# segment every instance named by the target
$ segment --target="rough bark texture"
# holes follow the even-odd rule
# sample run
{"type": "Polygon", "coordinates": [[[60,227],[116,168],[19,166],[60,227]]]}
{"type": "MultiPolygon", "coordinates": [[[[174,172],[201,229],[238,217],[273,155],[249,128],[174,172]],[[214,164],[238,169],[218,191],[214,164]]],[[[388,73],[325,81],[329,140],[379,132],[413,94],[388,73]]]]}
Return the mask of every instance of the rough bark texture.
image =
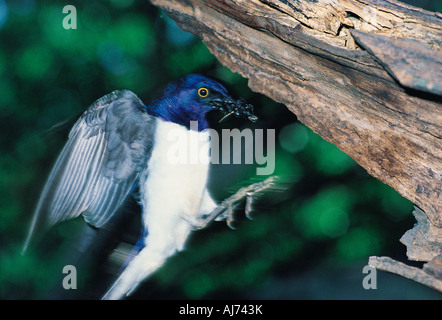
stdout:
{"type": "MultiPolygon", "coordinates": [[[[441,248],[442,222],[442,103],[442,14],[429,12],[391,0],[176,0],[167,1],[149,0],[161,8],[184,29],[200,37],[221,63],[249,79],[250,88],[286,105],[304,124],[348,154],[372,175],[395,189],[418,206],[425,214],[438,245],[437,250],[425,256],[426,261],[432,259],[441,248]]],[[[408,241],[411,247],[415,241],[408,241]]]]}
{"type": "Polygon", "coordinates": [[[421,261],[429,261],[438,256],[442,256],[442,234],[441,229],[434,226],[428,219],[422,210],[416,207],[413,213],[417,221],[413,229],[408,231],[402,236],[400,240],[407,248],[407,255],[410,260],[421,261]]]}

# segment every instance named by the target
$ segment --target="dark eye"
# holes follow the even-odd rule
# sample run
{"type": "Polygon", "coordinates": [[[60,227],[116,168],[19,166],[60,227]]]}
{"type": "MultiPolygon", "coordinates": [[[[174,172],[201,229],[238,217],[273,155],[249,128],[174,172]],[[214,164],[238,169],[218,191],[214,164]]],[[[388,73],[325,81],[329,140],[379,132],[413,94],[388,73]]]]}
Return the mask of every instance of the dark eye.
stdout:
{"type": "Polygon", "coordinates": [[[201,87],[203,88],[199,88],[198,91],[198,95],[201,97],[207,97],[209,94],[209,90],[207,88],[201,87]]]}

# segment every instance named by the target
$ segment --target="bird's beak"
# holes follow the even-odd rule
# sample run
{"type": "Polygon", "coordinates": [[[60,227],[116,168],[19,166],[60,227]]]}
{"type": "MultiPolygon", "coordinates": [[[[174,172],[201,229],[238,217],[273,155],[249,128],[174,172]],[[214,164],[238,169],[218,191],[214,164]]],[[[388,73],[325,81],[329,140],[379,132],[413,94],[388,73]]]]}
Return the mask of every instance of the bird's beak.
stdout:
{"type": "Polygon", "coordinates": [[[259,119],[254,113],[253,107],[251,104],[247,104],[244,99],[235,100],[230,97],[224,97],[221,99],[213,100],[212,105],[213,107],[218,109],[223,113],[223,117],[218,121],[221,122],[223,121],[232,115],[236,117],[248,119],[250,121],[255,122],[259,119]]]}

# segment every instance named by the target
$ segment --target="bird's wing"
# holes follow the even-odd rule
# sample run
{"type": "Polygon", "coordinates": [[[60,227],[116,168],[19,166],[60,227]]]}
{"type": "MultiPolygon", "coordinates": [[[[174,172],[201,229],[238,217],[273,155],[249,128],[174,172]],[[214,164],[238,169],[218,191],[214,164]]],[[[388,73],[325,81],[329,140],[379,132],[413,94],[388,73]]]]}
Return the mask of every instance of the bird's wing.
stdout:
{"type": "Polygon", "coordinates": [[[55,164],[45,185],[36,208],[28,237],[25,244],[24,251],[36,233],[42,233],[58,222],[76,217],[82,214],[88,223],[99,228],[110,219],[136,184],[142,169],[146,166],[152,145],[155,126],[155,119],[147,113],[143,104],[135,94],[127,90],[117,90],[99,99],[90,106],[76,123],[69,134],[69,138],[55,164]]]}

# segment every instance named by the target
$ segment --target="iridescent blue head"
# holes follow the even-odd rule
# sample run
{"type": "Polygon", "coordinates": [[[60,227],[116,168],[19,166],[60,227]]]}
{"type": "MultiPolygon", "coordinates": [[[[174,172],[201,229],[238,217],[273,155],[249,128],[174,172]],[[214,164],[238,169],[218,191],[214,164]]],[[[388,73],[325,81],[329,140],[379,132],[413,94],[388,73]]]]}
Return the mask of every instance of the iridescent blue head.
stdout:
{"type": "Polygon", "coordinates": [[[201,75],[192,74],[183,77],[169,84],[155,100],[147,107],[148,113],[161,118],[166,121],[170,121],[184,126],[190,129],[190,121],[198,121],[198,130],[201,131],[209,127],[206,117],[207,113],[214,110],[219,110],[223,116],[220,121],[231,115],[248,119],[255,122],[257,118],[253,113],[253,107],[242,100],[234,100],[223,85],[216,81],[201,75]]]}

